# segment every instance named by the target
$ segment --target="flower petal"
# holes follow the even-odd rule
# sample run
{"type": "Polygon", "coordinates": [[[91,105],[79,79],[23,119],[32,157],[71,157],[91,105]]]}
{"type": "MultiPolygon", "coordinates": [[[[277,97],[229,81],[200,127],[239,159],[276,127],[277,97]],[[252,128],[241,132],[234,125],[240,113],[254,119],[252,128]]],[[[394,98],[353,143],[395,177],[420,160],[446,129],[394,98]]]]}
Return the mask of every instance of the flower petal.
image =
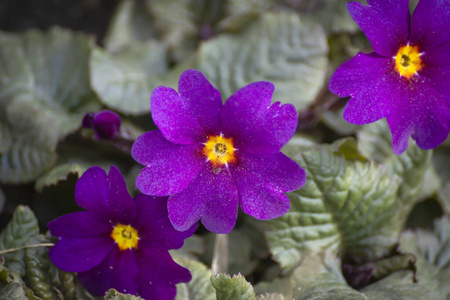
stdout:
{"type": "Polygon", "coordinates": [[[108,289],[113,288],[122,293],[127,293],[136,295],[139,290],[139,285],[138,281],[139,275],[139,270],[134,251],[128,250],[120,251],[118,247],[114,247],[114,248],[103,262],[97,266],[87,271],[79,273],[78,276],[80,282],[91,294],[98,296],[103,296],[108,289]]]}
{"type": "Polygon", "coordinates": [[[60,217],[50,222],[47,226],[53,236],[61,237],[84,238],[105,236],[109,236],[112,230],[112,226],[110,223],[100,219],[94,214],[90,212],[85,211],[81,211],[68,214],[60,217]]]}
{"type": "Polygon", "coordinates": [[[119,115],[114,112],[107,110],[103,110],[95,115],[92,126],[95,133],[98,139],[104,138],[107,139],[111,139],[115,137],[116,132],[118,132],[120,128],[121,122],[119,115]]]}
{"type": "Polygon", "coordinates": [[[168,218],[167,201],[168,197],[156,197],[140,194],[135,198],[137,209],[137,215],[132,227],[137,227],[140,240],[145,242],[153,247],[158,247],[164,249],[177,249],[183,246],[184,240],[192,235],[196,228],[196,224],[187,230],[182,232],[175,229],[168,218]]]}
{"type": "Polygon", "coordinates": [[[83,238],[75,238],[63,237],[50,249],[49,254],[50,258],[55,265],[62,270],[68,272],[82,272],[90,269],[100,264],[105,258],[114,246],[114,242],[112,238],[108,236],[103,237],[83,238]]]}
{"type": "Polygon", "coordinates": [[[374,50],[377,54],[388,57],[394,56],[402,45],[406,45],[409,38],[409,27],[410,21],[409,4],[409,0],[367,0],[368,6],[363,5],[357,2],[351,2],[347,4],[348,11],[352,17],[368,38],[371,43],[374,50]]]}
{"type": "Polygon", "coordinates": [[[263,81],[252,83],[238,90],[226,101],[220,117],[221,127],[222,131],[226,137],[232,137],[235,143],[235,147],[240,150],[253,153],[278,153],[282,146],[288,142],[293,135],[297,126],[297,113],[295,107],[290,104],[282,105],[278,102],[270,106],[274,87],[272,83],[263,81]]]}
{"type": "Polygon", "coordinates": [[[201,144],[187,145],[183,145],[175,144],[165,139],[159,130],[148,132],[138,137],[133,146],[131,152],[133,158],[138,162],[146,166],[141,172],[136,181],[136,185],[139,190],[145,194],[159,196],[164,196],[178,193],[186,188],[194,179],[200,171],[206,159],[201,156],[200,152],[202,148],[201,144]]]}
{"type": "Polygon", "coordinates": [[[191,144],[195,142],[204,142],[207,138],[207,134],[217,134],[219,113],[222,107],[222,102],[220,93],[206,78],[201,72],[194,70],[186,70],[181,74],[178,86],[179,94],[174,90],[170,88],[161,86],[155,89],[151,96],[151,102],[152,116],[155,123],[161,131],[165,138],[174,143],[181,144],[191,144]]]}
{"type": "Polygon", "coordinates": [[[392,58],[384,58],[374,53],[368,54],[359,53],[359,54],[339,67],[330,79],[329,88],[331,92],[343,97],[352,96],[347,104],[344,111],[344,119],[351,123],[362,125],[376,121],[387,116],[392,112],[392,108],[395,97],[400,95],[400,80],[398,72],[395,69],[392,58]]]}
{"type": "Polygon", "coordinates": [[[450,41],[436,47],[431,50],[425,52],[421,57],[425,67],[418,73],[422,77],[430,79],[429,83],[435,87],[442,95],[447,98],[450,104],[450,57],[449,53],[450,45],[450,41]]]}
{"type": "Polygon", "coordinates": [[[173,300],[176,295],[176,289],[175,285],[182,282],[189,282],[192,278],[189,270],[175,263],[167,250],[149,247],[144,245],[136,251],[136,256],[140,271],[139,282],[140,287],[139,292],[140,296],[146,299],[173,300]]]}
{"type": "Polygon", "coordinates": [[[75,200],[78,205],[106,220],[111,220],[120,222],[124,224],[129,223],[133,220],[135,213],[135,205],[133,200],[127,191],[125,182],[121,173],[115,166],[112,165],[108,176],[104,170],[99,167],[92,167],[85,172],[77,182],[75,190],[75,200]]]}
{"type": "MultiPolygon", "coordinates": [[[[427,51],[433,49],[433,48],[449,41],[450,33],[450,4],[448,0],[420,0],[412,16],[411,29],[411,42],[420,46],[421,51],[427,51]]],[[[448,47],[447,49],[447,56],[448,54],[448,47]]]]}
{"type": "Polygon", "coordinates": [[[266,155],[257,155],[245,153],[241,153],[240,165],[234,166],[229,166],[236,183],[240,197],[240,202],[242,210],[246,213],[258,219],[262,220],[275,218],[284,214],[289,210],[290,204],[288,197],[283,192],[289,192],[301,188],[304,184],[306,180],[306,172],[295,162],[281,153],[266,155]]]}
{"type": "Polygon", "coordinates": [[[168,203],[169,219],[176,229],[182,231],[188,230],[192,225],[200,219],[203,225],[210,231],[217,233],[229,233],[234,226],[236,221],[238,208],[238,195],[236,186],[226,167],[219,170],[213,168],[211,164],[207,164],[194,181],[190,184],[186,190],[169,198],[168,203]]]}

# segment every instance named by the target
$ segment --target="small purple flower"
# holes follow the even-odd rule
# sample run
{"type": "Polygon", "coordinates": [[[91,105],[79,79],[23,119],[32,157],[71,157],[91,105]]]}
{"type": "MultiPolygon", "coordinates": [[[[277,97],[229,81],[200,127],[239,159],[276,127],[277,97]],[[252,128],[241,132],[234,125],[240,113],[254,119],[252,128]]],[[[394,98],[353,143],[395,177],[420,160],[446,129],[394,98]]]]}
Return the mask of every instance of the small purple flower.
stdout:
{"type": "Polygon", "coordinates": [[[128,194],[124,180],[119,170],[112,165],[108,175],[100,167],[93,167],[87,170],[77,182],[75,192],[76,203],[87,210],[68,214],[58,218],[48,224],[51,234],[61,239],[50,250],[49,255],[54,264],[62,270],[70,272],[78,272],[79,280],[88,291],[95,295],[103,295],[108,289],[113,288],[123,293],[138,294],[145,299],[174,299],[176,292],[175,284],[191,280],[190,272],[173,261],[167,249],[179,249],[183,244],[183,240],[192,235],[195,230],[195,225],[184,232],[175,231],[167,216],[167,197],[153,197],[141,194],[134,199],[128,194]]]}
{"type": "Polygon", "coordinates": [[[238,90],[223,105],[220,93],[205,77],[200,71],[188,70],[181,74],[178,87],[178,93],[172,88],[160,86],[153,91],[151,98],[152,117],[159,130],[148,132],[140,136],[133,145],[132,155],[135,160],[146,166],[141,172],[136,181],[136,185],[143,193],[160,196],[169,194],[168,207],[170,221],[177,230],[186,230],[200,220],[208,230],[218,233],[228,233],[233,228],[236,221],[239,204],[244,212],[258,219],[267,219],[279,217],[289,211],[290,203],[288,198],[284,193],[298,189],[303,186],[306,179],[305,171],[292,160],[280,152],[281,147],[293,136],[297,125],[297,113],[293,105],[289,104],[282,105],[278,102],[270,105],[274,87],[271,82],[254,82],[238,90]]]}
{"type": "Polygon", "coordinates": [[[363,125],[386,117],[392,134],[392,146],[395,153],[400,154],[406,150],[410,135],[421,149],[430,149],[436,147],[447,138],[450,128],[450,0],[421,0],[413,13],[411,21],[408,6],[409,0],[367,0],[369,7],[356,2],[350,2],[347,7],[351,15],[369,39],[375,52],[367,54],[360,53],[340,67],[330,80],[329,89],[334,93],[342,97],[351,97],[344,111],[344,117],[348,122],[363,125]]]}
{"type": "Polygon", "coordinates": [[[121,120],[118,114],[109,110],[104,110],[98,113],[90,112],[85,115],[82,121],[82,126],[85,128],[92,128],[94,131],[98,139],[113,139],[118,131],[120,130],[121,120]]]}

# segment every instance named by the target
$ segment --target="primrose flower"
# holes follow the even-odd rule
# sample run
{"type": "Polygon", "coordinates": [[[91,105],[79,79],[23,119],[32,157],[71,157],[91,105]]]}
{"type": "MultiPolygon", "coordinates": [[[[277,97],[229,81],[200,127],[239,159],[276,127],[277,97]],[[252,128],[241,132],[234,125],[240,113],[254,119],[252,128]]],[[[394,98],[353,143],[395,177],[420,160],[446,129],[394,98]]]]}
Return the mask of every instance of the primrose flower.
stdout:
{"type": "Polygon", "coordinates": [[[167,216],[167,198],[139,195],[134,199],[128,194],[124,180],[119,170],[112,165],[108,175],[100,167],[92,167],[85,172],[76,184],[75,197],[77,204],[87,210],[73,213],[60,217],[48,224],[51,234],[60,238],[56,245],[49,250],[50,258],[57,267],[67,272],[78,272],[80,282],[92,294],[102,296],[108,289],[113,288],[123,293],[139,295],[145,299],[174,299],[176,292],[175,284],[191,280],[190,272],[173,261],[167,249],[179,249],[183,244],[183,240],[193,234],[195,226],[184,232],[175,231],[167,216]]]}
{"type": "Polygon", "coordinates": [[[85,128],[92,128],[94,131],[98,139],[113,139],[118,131],[120,130],[121,121],[120,117],[116,113],[109,110],[104,110],[98,113],[90,112],[85,115],[82,121],[82,126],[85,128]]]}
{"type": "Polygon", "coordinates": [[[271,82],[254,82],[238,90],[223,105],[220,93],[205,77],[200,71],[188,70],[181,74],[178,87],[178,93],[172,88],[160,86],[153,91],[151,98],[152,117],[159,129],[139,136],[131,150],[134,159],[145,166],[136,180],[136,185],[143,193],[160,196],[169,195],[168,206],[169,218],[176,229],[184,231],[200,220],[208,230],[218,233],[228,233],[235,225],[239,204],[244,212],[258,219],[267,219],[279,217],[287,212],[290,206],[289,199],[284,193],[298,189],[304,184],[306,178],[305,171],[292,160],[280,152],[281,147],[293,136],[297,125],[297,113],[293,105],[289,104],[282,105],[278,102],[270,105],[274,87],[271,82]]]}
{"type": "Polygon", "coordinates": [[[450,0],[421,0],[412,15],[411,23],[407,0],[367,0],[369,7],[356,2],[350,2],[347,6],[351,15],[369,39],[375,52],[367,54],[360,53],[337,69],[329,84],[330,91],[342,97],[351,97],[344,110],[344,117],[348,122],[363,125],[386,117],[392,134],[392,146],[395,153],[400,155],[407,147],[410,135],[421,149],[431,149],[442,143],[448,136],[450,123],[450,0]]]}

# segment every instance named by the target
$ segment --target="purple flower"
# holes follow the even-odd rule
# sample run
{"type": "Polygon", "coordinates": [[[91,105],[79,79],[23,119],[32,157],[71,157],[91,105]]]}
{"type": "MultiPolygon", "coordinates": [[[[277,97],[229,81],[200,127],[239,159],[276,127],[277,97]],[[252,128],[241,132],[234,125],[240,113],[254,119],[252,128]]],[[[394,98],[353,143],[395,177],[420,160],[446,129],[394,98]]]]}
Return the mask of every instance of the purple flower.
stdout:
{"type": "Polygon", "coordinates": [[[349,122],[356,124],[367,124],[383,118],[387,119],[392,135],[392,146],[395,153],[400,155],[407,148],[409,136],[416,140],[418,146],[423,149],[430,149],[439,145],[447,138],[450,127],[450,14],[450,0],[421,0],[413,13],[411,23],[408,5],[409,0],[368,0],[369,7],[355,2],[348,3],[348,9],[352,17],[368,37],[375,52],[367,54],[360,53],[349,61],[340,66],[330,81],[329,87],[332,92],[342,97],[351,97],[344,111],[344,118],[349,122]]]}
{"type": "Polygon", "coordinates": [[[62,270],[70,272],[78,272],[79,280],[88,291],[95,295],[103,295],[108,289],[113,288],[123,293],[138,294],[145,299],[173,299],[176,294],[175,284],[191,280],[190,272],[173,261],[167,249],[181,248],[184,239],[192,235],[195,230],[194,226],[183,232],[175,231],[167,216],[167,198],[139,195],[134,199],[128,194],[124,180],[119,170],[112,165],[108,175],[100,167],[93,167],[87,170],[76,184],[75,197],[77,204],[87,210],[73,213],[60,217],[48,224],[51,234],[61,239],[50,250],[49,255],[54,264],[62,270]]]}
{"type": "Polygon", "coordinates": [[[104,110],[98,113],[90,112],[85,115],[82,121],[82,126],[86,128],[92,128],[94,131],[98,139],[113,139],[120,128],[121,122],[120,116],[115,113],[109,110],[104,110]]]}
{"type": "Polygon", "coordinates": [[[144,194],[163,195],[170,195],[168,202],[169,218],[176,229],[184,231],[200,220],[208,230],[218,233],[228,233],[233,228],[236,221],[239,203],[244,212],[258,219],[267,219],[279,217],[287,212],[290,206],[289,199],[284,193],[298,189],[303,185],[306,179],[305,171],[292,160],[280,152],[281,147],[293,136],[297,125],[297,112],[292,104],[282,105],[278,102],[270,106],[274,87],[271,82],[255,82],[244,87],[236,92],[223,105],[220,93],[205,77],[200,71],[188,70],[181,74],[177,92],[171,88],[160,86],[153,91],[151,98],[152,117],[159,130],[148,132],[138,137],[132,148],[132,155],[135,160],[146,166],[141,172],[136,181],[137,186],[144,194]]]}

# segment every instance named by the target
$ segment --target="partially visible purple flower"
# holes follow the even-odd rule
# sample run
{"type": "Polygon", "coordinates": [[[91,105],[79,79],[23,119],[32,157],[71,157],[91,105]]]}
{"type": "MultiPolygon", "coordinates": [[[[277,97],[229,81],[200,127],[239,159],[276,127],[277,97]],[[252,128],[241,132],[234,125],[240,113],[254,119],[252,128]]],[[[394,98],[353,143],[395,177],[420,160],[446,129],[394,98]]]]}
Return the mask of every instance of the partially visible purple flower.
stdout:
{"type": "Polygon", "coordinates": [[[112,165],[108,175],[100,167],[93,167],[87,170],[77,182],[75,190],[76,203],[87,210],[73,213],[60,217],[48,224],[51,234],[60,238],[56,245],[49,250],[50,258],[57,267],[67,272],[78,272],[80,282],[92,294],[102,296],[108,289],[113,288],[123,293],[139,295],[145,299],[174,299],[176,292],[175,284],[182,282],[188,282],[191,278],[190,272],[173,261],[167,249],[179,249],[183,244],[183,240],[193,234],[195,226],[182,233],[174,229],[167,216],[167,198],[139,195],[134,199],[128,194],[124,180],[119,170],[112,165]]]}
{"type": "Polygon", "coordinates": [[[395,153],[400,154],[406,150],[410,135],[421,149],[430,149],[439,145],[447,138],[450,128],[450,0],[421,0],[413,13],[411,23],[408,4],[409,0],[367,0],[369,7],[356,2],[350,2],[347,7],[351,15],[367,36],[371,43],[375,52],[367,54],[360,53],[340,67],[330,80],[329,89],[334,93],[342,97],[351,97],[344,111],[344,118],[349,122],[356,124],[367,124],[386,117],[392,134],[392,146],[395,153]]]}
{"type": "Polygon", "coordinates": [[[92,128],[94,131],[98,139],[113,139],[118,131],[120,130],[121,120],[119,115],[112,111],[108,110],[104,110],[97,113],[91,112],[85,115],[82,121],[82,126],[86,128],[92,128]]]}
{"type": "Polygon", "coordinates": [[[238,90],[223,105],[220,93],[205,77],[200,71],[188,70],[181,74],[178,87],[178,93],[172,88],[160,86],[153,91],[151,98],[152,117],[159,130],[148,132],[140,136],[133,145],[132,154],[134,159],[145,166],[136,180],[136,185],[143,193],[161,196],[170,195],[168,202],[169,219],[177,230],[186,230],[200,220],[208,230],[218,233],[228,233],[233,228],[236,221],[239,204],[244,212],[258,219],[269,219],[278,217],[286,213],[290,206],[289,198],[284,194],[302,187],[306,179],[305,171],[292,160],[280,152],[281,147],[293,136],[297,125],[297,115],[295,107],[290,104],[271,103],[274,86],[269,82],[254,82],[238,90]]]}

